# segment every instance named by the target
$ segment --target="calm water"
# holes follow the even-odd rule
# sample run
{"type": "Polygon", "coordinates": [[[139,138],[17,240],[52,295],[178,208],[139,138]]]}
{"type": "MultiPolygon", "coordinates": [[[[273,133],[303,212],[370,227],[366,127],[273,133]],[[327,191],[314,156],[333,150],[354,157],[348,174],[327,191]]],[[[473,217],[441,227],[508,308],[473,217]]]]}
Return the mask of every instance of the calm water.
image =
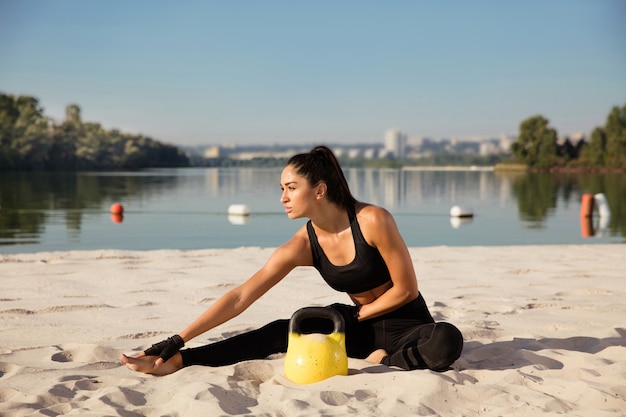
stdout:
{"type": "MultiPolygon", "coordinates": [[[[244,246],[275,247],[286,241],[305,220],[288,220],[280,205],[279,169],[196,169],[170,169],[109,173],[0,173],[0,253],[78,250],[109,248],[135,250],[225,248],[244,246]],[[247,218],[228,217],[227,211],[230,204],[247,204],[253,213],[247,218]],[[112,218],[108,208],[115,202],[121,202],[126,209],[122,221],[112,218]]],[[[354,195],[360,200],[384,206],[394,214],[402,235],[409,246],[434,246],[609,243],[626,243],[626,176],[622,174],[589,175],[503,174],[490,171],[432,171],[347,169],[346,174],[354,195]],[[580,221],[581,198],[583,193],[605,193],[611,210],[610,218],[595,216],[590,223],[580,221]],[[450,208],[455,205],[471,207],[475,214],[474,218],[458,224],[449,217],[450,208]]]]}

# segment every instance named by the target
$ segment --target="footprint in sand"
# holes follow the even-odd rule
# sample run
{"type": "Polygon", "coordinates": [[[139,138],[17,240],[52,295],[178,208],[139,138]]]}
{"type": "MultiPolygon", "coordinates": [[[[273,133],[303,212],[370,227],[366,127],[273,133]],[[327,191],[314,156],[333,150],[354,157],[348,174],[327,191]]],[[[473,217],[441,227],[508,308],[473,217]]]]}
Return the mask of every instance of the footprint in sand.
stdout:
{"type": "Polygon", "coordinates": [[[107,308],[114,308],[113,306],[105,304],[89,304],[85,305],[69,305],[53,306],[41,309],[35,312],[39,314],[54,313],[71,312],[83,310],[87,310],[107,308]]]}
{"type": "Polygon", "coordinates": [[[233,377],[239,379],[239,380],[255,382],[260,384],[269,380],[274,377],[275,371],[273,366],[268,363],[261,361],[250,361],[236,364],[235,366],[233,377]]]}
{"type": "MultiPolygon", "coordinates": [[[[147,402],[144,394],[128,387],[128,383],[136,384],[136,381],[130,381],[121,380],[111,377],[98,377],[91,375],[68,375],[59,379],[59,383],[51,387],[48,391],[49,396],[46,399],[46,403],[58,407],[74,399],[83,402],[88,399],[97,399],[103,403],[116,409],[123,410],[126,404],[130,404],[134,406],[144,406],[147,402]]],[[[51,406],[45,409],[51,410],[51,406]]]]}
{"type": "Polygon", "coordinates": [[[350,400],[344,393],[335,391],[324,391],[320,393],[320,397],[321,401],[328,405],[335,406],[339,406],[344,405],[350,400]]]}
{"type": "Polygon", "coordinates": [[[80,344],[69,344],[56,346],[59,351],[51,356],[51,361],[64,363],[68,362],[85,363],[79,368],[84,370],[93,369],[109,369],[122,366],[118,360],[119,353],[117,349],[108,348],[96,345],[80,344]]]}
{"type": "Polygon", "coordinates": [[[19,366],[10,363],[0,362],[0,379],[9,377],[16,373],[20,368],[19,366]]]}
{"type": "Polygon", "coordinates": [[[5,403],[7,403],[17,396],[18,399],[22,394],[17,390],[12,388],[7,388],[5,389],[0,389],[0,404],[5,403]]]}
{"type": "Polygon", "coordinates": [[[144,332],[134,333],[126,335],[118,336],[117,339],[125,340],[127,339],[134,340],[139,339],[154,338],[165,335],[170,335],[170,332],[156,331],[150,331],[148,332],[144,332]]]}
{"type": "Polygon", "coordinates": [[[305,410],[310,409],[311,404],[305,401],[297,399],[287,399],[281,403],[281,407],[283,414],[288,416],[301,414],[305,410]]]}

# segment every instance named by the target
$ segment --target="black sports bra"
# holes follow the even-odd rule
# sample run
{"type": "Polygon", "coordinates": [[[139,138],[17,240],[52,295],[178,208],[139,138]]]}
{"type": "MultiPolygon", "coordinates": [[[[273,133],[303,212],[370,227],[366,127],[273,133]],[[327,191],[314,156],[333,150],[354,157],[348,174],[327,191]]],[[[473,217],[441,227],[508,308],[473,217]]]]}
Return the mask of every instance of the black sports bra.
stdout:
{"type": "Polygon", "coordinates": [[[388,268],[378,249],[369,245],[364,238],[361,231],[354,212],[349,211],[350,225],[355,246],[355,258],[349,264],[342,266],[335,266],[327,258],[318,242],[315,232],[310,220],[307,223],[307,230],[312,252],[314,267],[318,270],[325,281],[334,289],[338,291],[356,294],[373,289],[391,280],[388,268]]]}

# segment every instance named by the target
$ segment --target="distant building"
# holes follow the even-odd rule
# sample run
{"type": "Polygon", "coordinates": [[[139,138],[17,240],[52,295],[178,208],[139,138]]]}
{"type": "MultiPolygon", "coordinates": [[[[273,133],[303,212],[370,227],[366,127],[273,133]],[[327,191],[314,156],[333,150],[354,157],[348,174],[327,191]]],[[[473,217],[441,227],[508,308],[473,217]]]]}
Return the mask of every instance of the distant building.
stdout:
{"type": "Polygon", "coordinates": [[[362,156],[362,150],[358,148],[352,148],[347,150],[348,158],[354,159],[362,156]]]}
{"type": "Polygon", "coordinates": [[[387,155],[389,155],[399,159],[403,159],[406,154],[406,146],[407,136],[399,130],[395,129],[389,129],[385,134],[385,147],[384,149],[387,155]]]}
{"type": "Polygon", "coordinates": [[[407,137],[406,145],[415,149],[418,150],[420,149],[425,139],[421,136],[413,136],[408,138],[407,137]]]}
{"type": "Polygon", "coordinates": [[[363,158],[368,159],[372,159],[375,157],[376,153],[376,149],[374,148],[367,148],[363,153],[363,158]]]}
{"type": "Polygon", "coordinates": [[[497,153],[499,149],[499,147],[495,144],[492,142],[487,141],[480,143],[479,151],[479,155],[484,156],[497,153]]]}
{"type": "Polygon", "coordinates": [[[203,155],[206,158],[216,158],[220,157],[220,147],[218,146],[210,146],[204,150],[203,155]]]}
{"type": "Polygon", "coordinates": [[[500,138],[500,148],[502,152],[506,153],[510,152],[510,148],[512,144],[516,141],[517,137],[513,135],[509,135],[503,134],[500,138]]]}

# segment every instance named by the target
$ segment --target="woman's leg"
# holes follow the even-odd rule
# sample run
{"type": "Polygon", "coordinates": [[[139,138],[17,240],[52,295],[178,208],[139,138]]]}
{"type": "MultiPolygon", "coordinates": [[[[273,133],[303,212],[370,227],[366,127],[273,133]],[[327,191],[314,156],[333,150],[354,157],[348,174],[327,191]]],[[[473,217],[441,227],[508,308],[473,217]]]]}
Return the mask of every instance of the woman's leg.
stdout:
{"type": "MultiPolygon", "coordinates": [[[[229,365],[247,360],[262,359],[272,354],[287,352],[288,342],[289,320],[281,319],[270,323],[256,330],[240,334],[224,340],[200,347],[181,350],[183,366],[197,365],[214,366],[220,366],[229,365]]],[[[301,330],[303,334],[318,332],[329,334],[333,329],[333,322],[325,318],[307,318],[302,321],[301,330]]]]}
{"type": "MultiPolygon", "coordinates": [[[[138,358],[134,358],[123,355],[120,360],[130,369],[140,372],[158,375],[165,375],[175,372],[183,367],[194,365],[217,366],[229,365],[247,360],[262,359],[272,354],[287,352],[289,320],[282,319],[272,322],[258,329],[237,335],[221,341],[195,348],[183,349],[155,370],[154,364],[158,356],[146,356],[138,358]]],[[[332,332],[332,322],[326,319],[305,319],[302,327],[303,333],[307,333],[320,331],[326,333],[332,332]]]]}
{"type": "Polygon", "coordinates": [[[196,348],[184,349],[177,353],[171,358],[156,369],[153,367],[158,356],[146,356],[135,358],[124,355],[119,359],[130,369],[139,372],[162,376],[176,372],[186,366],[195,365],[220,366],[227,365],[250,359],[262,359],[274,353],[285,352],[287,345],[288,320],[277,320],[259,329],[245,333],[214,343],[196,348]]]}
{"type": "Polygon", "coordinates": [[[390,353],[382,359],[381,363],[390,366],[396,366],[407,370],[420,369],[445,370],[456,360],[460,357],[463,346],[463,338],[461,332],[454,326],[446,322],[420,324],[406,331],[401,337],[397,338],[391,346],[385,349],[390,353]]]}
{"type": "Polygon", "coordinates": [[[200,347],[181,350],[183,366],[197,365],[214,366],[229,365],[246,360],[257,359],[262,359],[274,353],[285,352],[287,348],[289,320],[277,320],[258,329],[237,335],[224,340],[200,347]]]}

